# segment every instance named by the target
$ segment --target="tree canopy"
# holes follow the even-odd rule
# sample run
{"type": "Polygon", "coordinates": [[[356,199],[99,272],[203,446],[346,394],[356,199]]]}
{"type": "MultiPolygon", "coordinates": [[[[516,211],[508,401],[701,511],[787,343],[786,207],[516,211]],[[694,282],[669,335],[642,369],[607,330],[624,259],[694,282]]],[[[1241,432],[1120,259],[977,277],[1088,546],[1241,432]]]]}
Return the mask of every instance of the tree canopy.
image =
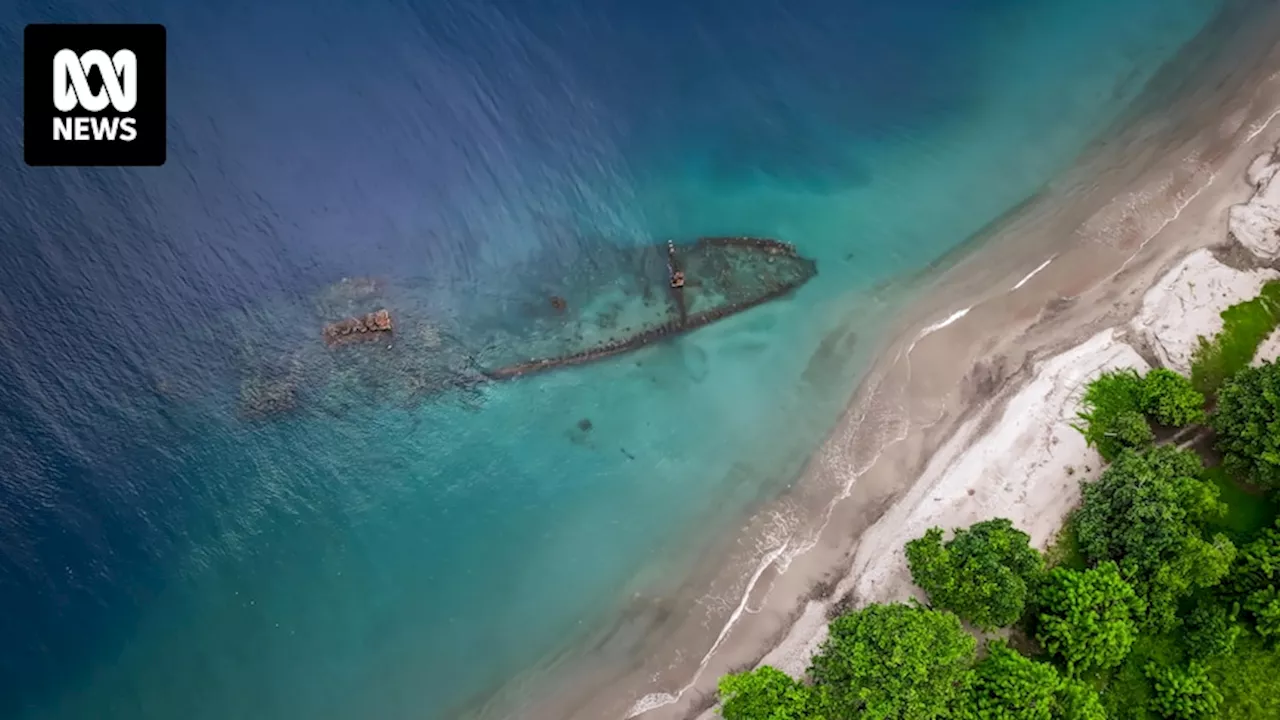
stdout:
{"type": "Polygon", "coordinates": [[[976,649],[976,642],[963,628],[955,615],[914,605],[890,604],[871,606],[839,617],[830,624],[830,636],[813,660],[809,673],[817,685],[829,697],[832,716],[837,718],[854,717],[867,720],[931,720],[944,717],[963,696],[976,649]]]}
{"type": "Polygon", "coordinates": [[[1167,369],[1157,367],[1144,376],[1131,369],[1121,369],[1104,373],[1089,383],[1081,403],[1083,408],[1078,415],[1083,424],[1076,426],[1084,435],[1089,445],[1096,447],[1105,460],[1114,461],[1125,450],[1144,450],[1153,444],[1155,436],[1147,419],[1169,427],[1180,427],[1204,421],[1205,398],[1186,377],[1167,369]]]}
{"type": "Polygon", "coordinates": [[[1046,651],[1061,658],[1070,673],[1077,674],[1091,670],[1111,668],[1122,662],[1129,652],[1138,634],[1137,618],[1143,614],[1145,603],[1122,577],[1115,563],[1107,561],[1090,570],[1076,571],[1058,567],[1049,572],[1040,594],[1037,638],[1046,651]]]}
{"type": "Polygon", "coordinates": [[[1085,683],[1072,679],[1065,679],[1056,699],[1054,720],[1107,720],[1107,715],[1097,691],[1085,683]]]}
{"type": "Polygon", "coordinates": [[[1153,710],[1169,720],[1198,720],[1214,717],[1222,700],[1222,696],[1210,679],[1203,665],[1194,662],[1185,667],[1168,667],[1148,666],[1147,673],[1153,682],[1155,691],[1151,704],[1153,710]]]}
{"type": "Polygon", "coordinates": [[[1237,476],[1268,488],[1280,488],[1280,365],[1268,362],[1257,368],[1246,368],[1225,382],[1218,392],[1218,406],[1210,423],[1217,434],[1217,447],[1223,454],[1224,468],[1237,476]]]}
{"type": "Polygon", "coordinates": [[[1280,522],[1275,527],[1263,529],[1256,538],[1242,546],[1237,554],[1229,576],[1223,583],[1225,590],[1238,598],[1244,597],[1255,591],[1280,584],[1280,522]]]}
{"type": "Polygon", "coordinates": [[[1280,534],[1278,521],[1277,527],[1264,529],[1255,539],[1240,548],[1229,575],[1223,584],[1223,593],[1238,602],[1253,620],[1255,628],[1262,637],[1270,639],[1280,639],[1280,534]]]}
{"type": "Polygon", "coordinates": [[[1201,660],[1230,654],[1234,648],[1240,629],[1237,619],[1239,609],[1238,604],[1228,604],[1211,597],[1204,597],[1197,602],[1184,621],[1185,634],[1184,639],[1187,652],[1190,657],[1201,660]]]}
{"type": "Polygon", "coordinates": [[[1004,641],[996,640],[988,644],[988,654],[974,669],[966,696],[949,720],[1053,720],[1058,703],[1058,695],[1063,686],[1062,678],[1053,666],[1028,659],[1009,647],[1004,641]]]}
{"type": "Polygon", "coordinates": [[[1140,396],[1141,409],[1149,417],[1162,425],[1170,427],[1181,427],[1205,421],[1204,409],[1205,401],[1204,395],[1197,391],[1187,377],[1165,368],[1156,368],[1147,373],[1142,379],[1142,388],[1140,396]]]}
{"type": "Polygon", "coordinates": [[[1084,435],[1088,444],[1097,448],[1104,459],[1113,460],[1125,449],[1141,449],[1150,446],[1154,440],[1154,435],[1142,412],[1144,390],[1142,377],[1132,369],[1106,372],[1088,384],[1082,402],[1083,410],[1078,414],[1084,425],[1076,426],[1084,435]]]}
{"type": "Polygon", "coordinates": [[[942,529],[932,528],[922,537],[907,543],[906,552],[913,579],[927,593],[933,606],[953,611],[963,619],[985,630],[1012,625],[1020,618],[1044,567],[1043,557],[1030,544],[1029,535],[1015,528],[1009,519],[996,519],[978,523],[966,529],[957,530],[954,537],[944,544],[942,529]]]}
{"type": "Polygon", "coordinates": [[[721,713],[725,720],[825,720],[820,695],[815,690],[771,666],[763,666],[755,670],[726,676],[719,681],[719,691],[722,704],[721,713]]]}
{"type": "Polygon", "coordinates": [[[1244,607],[1253,617],[1255,629],[1262,638],[1269,640],[1274,640],[1280,638],[1280,590],[1272,586],[1251,593],[1245,600],[1244,607]]]}
{"type": "Polygon", "coordinates": [[[1164,445],[1141,453],[1125,451],[1095,481],[1082,484],[1083,500],[1076,518],[1077,537],[1084,556],[1094,562],[1113,560],[1149,606],[1149,622],[1158,629],[1168,629],[1173,622],[1178,601],[1196,588],[1215,586],[1228,572],[1236,548],[1221,534],[1205,541],[1202,529],[1204,521],[1224,515],[1227,507],[1219,501],[1217,487],[1201,478],[1202,465],[1196,454],[1164,445]]]}

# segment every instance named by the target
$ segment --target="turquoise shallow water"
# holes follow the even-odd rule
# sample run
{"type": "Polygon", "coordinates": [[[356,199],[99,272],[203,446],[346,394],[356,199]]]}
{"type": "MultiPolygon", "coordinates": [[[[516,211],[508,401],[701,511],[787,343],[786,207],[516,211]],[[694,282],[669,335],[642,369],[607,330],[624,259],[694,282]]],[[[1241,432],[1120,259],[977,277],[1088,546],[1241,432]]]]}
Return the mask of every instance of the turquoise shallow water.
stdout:
{"type": "Polygon", "coordinates": [[[1055,0],[1039,3],[915,0],[903,3],[641,5],[553,3],[234,5],[20,6],[11,21],[150,19],[169,24],[173,149],[163,171],[30,171],[8,152],[0,214],[7,263],[0,271],[0,576],[0,714],[36,718],[448,718],[611,617],[637,588],[677,584],[699,547],[790,482],[842,410],[890,304],[868,298],[872,286],[924,267],[1045,183],[1124,110],[1156,70],[1214,14],[1208,0],[1055,0]],[[662,238],[744,233],[783,238],[818,260],[821,275],[794,297],[621,360],[484,388],[466,401],[394,407],[353,391],[340,413],[305,412],[265,425],[236,419],[234,356],[222,342],[228,325],[279,297],[293,302],[346,275],[418,276],[432,287],[430,310],[461,333],[475,314],[502,314],[535,265],[588,263],[614,246],[662,238]],[[818,352],[831,330],[849,326],[863,339],[818,352]],[[23,331],[39,311],[41,333],[23,331]]]}

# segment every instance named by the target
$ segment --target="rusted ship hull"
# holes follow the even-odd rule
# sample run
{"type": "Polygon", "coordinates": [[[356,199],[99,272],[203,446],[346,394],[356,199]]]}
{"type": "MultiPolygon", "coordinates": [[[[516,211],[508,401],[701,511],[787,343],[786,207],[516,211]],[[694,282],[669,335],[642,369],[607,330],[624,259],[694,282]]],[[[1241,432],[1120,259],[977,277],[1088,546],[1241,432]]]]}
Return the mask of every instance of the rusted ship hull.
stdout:
{"type": "Polygon", "coordinates": [[[624,338],[608,342],[570,354],[531,360],[487,371],[485,375],[494,380],[512,379],[526,375],[599,361],[634,351],[665,339],[687,333],[787,295],[816,275],[816,263],[799,257],[793,245],[770,239],[743,237],[709,237],[698,240],[698,244],[715,247],[738,247],[755,249],[775,257],[784,257],[804,263],[809,271],[779,283],[776,287],[757,296],[690,314],[684,292],[684,277],[681,264],[671,263],[672,274],[681,273],[679,286],[674,285],[669,289],[678,315],[664,323],[624,338]]]}
{"type": "Polygon", "coordinates": [[[393,327],[389,311],[385,308],[360,316],[348,318],[326,325],[321,332],[326,343],[331,345],[375,339],[392,332],[393,327]]]}
{"type": "Polygon", "coordinates": [[[576,256],[535,259],[519,269],[521,282],[481,297],[454,291],[445,294],[431,281],[359,278],[338,282],[307,297],[290,297],[249,309],[233,322],[229,332],[239,337],[240,390],[236,406],[243,417],[260,419],[309,410],[334,413],[372,402],[405,406],[460,392],[469,397],[479,385],[608,359],[687,333],[787,295],[816,275],[816,265],[786,243],[763,238],[713,237],[690,243],[629,247],[603,246],[585,260],[576,256]]]}

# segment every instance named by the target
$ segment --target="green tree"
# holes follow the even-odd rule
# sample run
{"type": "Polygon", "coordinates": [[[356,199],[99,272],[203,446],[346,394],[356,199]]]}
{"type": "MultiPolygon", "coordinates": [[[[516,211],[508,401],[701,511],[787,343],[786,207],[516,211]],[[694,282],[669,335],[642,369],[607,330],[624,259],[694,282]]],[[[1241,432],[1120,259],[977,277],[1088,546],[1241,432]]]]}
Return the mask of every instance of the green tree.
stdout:
{"type": "MultiPolygon", "coordinates": [[[[1223,587],[1237,599],[1242,599],[1254,592],[1280,584],[1280,532],[1275,528],[1265,528],[1257,538],[1241,547],[1238,552],[1228,577],[1224,580],[1223,587]]],[[[1280,528],[1279,521],[1276,528],[1280,528]]]]}
{"type": "Polygon", "coordinates": [[[727,675],[720,680],[721,715],[727,720],[822,720],[826,717],[821,711],[820,697],[814,690],[771,666],[763,666],[752,671],[727,675]]]}
{"type": "Polygon", "coordinates": [[[1057,695],[1053,718],[1057,720],[1107,720],[1107,715],[1097,691],[1085,683],[1067,678],[1063,683],[1057,695]]]}
{"type": "Polygon", "coordinates": [[[1269,640],[1280,637],[1280,530],[1280,520],[1275,527],[1262,530],[1257,538],[1241,547],[1228,575],[1222,586],[1222,591],[1239,603],[1251,619],[1259,635],[1269,640]]]}
{"type": "Polygon", "coordinates": [[[967,695],[949,720],[1054,720],[1054,711],[1058,704],[1058,693],[1063,684],[1061,677],[1053,666],[1028,659],[1010,648],[1004,641],[996,640],[988,643],[988,655],[975,667],[967,695]]]}
{"type": "Polygon", "coordinates": [[[1190,380],[1184,376],[1171,370],[1158,368],[1147,373],[1142,382],[1141,409],[1148,416],[1162,425],[1169,427],[1181,427],[1205,421],[1204,409],[1205,397],[1195,389],[1190,380]]]}
{"type": "Polygon", "coordinates": [[[1236,552],[1234,545],[1220,532],[1207,540],[1194,536],[1184,538],[1180,549],[1172,553],[1168,561],[1144,579],[1140,570],[1125,577],[1134,577],[1138,580],[1132,583],[1149,605],[1145,621],[1146,626],[1157,631],[1168,631],[1177,626],[1177,612],[1180,601],[1198,589],[1214,587],[1228,575],[1236,552]]]}
{"type": "Polygon", "coordinates": [[[1082,401],[1083,410],[1077,415],[1083,423],[1075,426],[1085,437],[1088,444],[1093,447],[1108,461],[1114,460],[1125,449],[1144,449],[1152,444],[1154,435],[1142,412],[1143,404],[1143,378],[1131,369],[1106,372],[1089,383],[1082,401]]]}
{"type": "Polygon", "coordinates": [[[1247,598],[1243,608],[1252,614],[1258,634],[1266,640],[1273,640],[1280,636],[1280,592],[1276,587],[1272,586],[1251,593],[1247,598]]]}
{"type": "Polygon", "coordinates": [[[1094,669],[1107,669],[1120,664],[1128,654],[1137,636],[1137,619],[1145,610],[1145,603],[1122,577],[1115,563],[1108,561],[1086,571],[1074,571],[1059,567],[1050,571],[1040,594],[1037,638],[1046,651],[1064,660],[1069,673],[1074,675],[1094,669]]]}
{"type": "Polygon", "coordinates": [[[1268,488],[1280,488],[1280,365],[1268,362],[1257,368],[1247,367],[1226,381],[1218,393],[1218,407],[1210,422],[1217,435],[1217,446],[1224,456],[1223,466],[1232,474],[1268,488]]]}
{"type": "Polygon", "coordinates": [[[1213,717],[1222,701],[1222,696],[1210,679],[1204,666],[1193,661],[1186,668],[1170,667],[1161,667],[1151,664],[1146,669],[1147,675],[1153,680],[1155,692],[1151,702],[1152,709],[1168,720],[1197,720],[1213,717]]]}
{"type": "Polygon", "coordinates": [[[1115,460],[1124,450],[1141,450],[1151,447],[1154,442],[1154,434],[1145,416],[1137,410],[1125,410],[1114,414],[1102,415],[1091,414],[1085,418],[1088,423],[1084,432],[1088,444],[1097,448],[1102,457],[1109,462],[1115,460]]]}
{"type": "Polygon", "coordinates": [[[1205,541],[1202,530],[1204,521],[1226,515],[1226,505],[1219,501],[1217,487],[1201,478],[1203,468],[1196,454],[1166,445],[1139,453],[1125,450],[1103,473],[1097,481],[1082,483],[1082,504],[1076,516],[1077,537],[1082,552],[1091,562],[1114,560],[1149,607],[1148,625],[1156,631],[1166,631],[1174,625],[1177,602],[1197,588],[1214,586],[1228,573],[1236,548],[1222,534],[1205,541]]]}
{"type": "Polygon", "coordinates": [[[907,543],[906,552],[913,579],[927,593],[933,606],[953,611],[963,619],[985,630],[1012,625],[1019,619],[1043,570],[1044,562],[1040,553],[1030,546],[1029,535],[1015,528],[1010,520],[1001,518],[977,523],[967,529],[957,530],[954,538],[943,544],[943,530],[933,527],[922,537],[907,543]]]}
{"type": "Polygon", "coordinates": [[[914,605],[890,604],[871,606],[839,617],[831,623],[829,637],[813,660],[809,672],[818,687],[829,696],[832,717],[865,720],[930,720],[944,717],[964,694],[976,647],[973,637],[966,633],[955,615],[914,605]]]}
{"type": "Polygon", "coordinates": [[[1184,622],[1185,631],[1184,638],[1188,655],[1194,659],[1201,660],[1229,655],[1233,650],[1240,631],[1240,626],[1237,620],[1239,605],[1234,603],[1228,604],[1214,598],[1205,597],[1200,599],[1188,614],[1184,622]]]}

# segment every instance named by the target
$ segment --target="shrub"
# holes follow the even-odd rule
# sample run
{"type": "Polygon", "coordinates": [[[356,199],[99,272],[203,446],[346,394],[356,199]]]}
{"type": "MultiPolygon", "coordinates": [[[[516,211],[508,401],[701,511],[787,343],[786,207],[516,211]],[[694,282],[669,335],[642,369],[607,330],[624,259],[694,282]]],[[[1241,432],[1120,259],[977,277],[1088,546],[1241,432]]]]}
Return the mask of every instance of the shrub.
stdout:
{"type": "Polygon", "coordinates": [[[1158,368],[1147,373],[1142,382],[1141,403],[1142,411],[1161,425],[1172,427],[1181,427],[1201,422],[1205,419],[1204,407],[1205,397],[1193,387],[1189,379],[1171,370],[1158,368]]]}
{"type": "Polygon", "coordinates": [[[1232,474],[1268,488],[1280,488],[1280,364],[1266,363],[1259,367],[1243,369],[1224,384],[1218,393],[1218,406],[1211,423],[1218,436],[1217,446],[1224,456],[1224,467],[1232,474]]]}
{"type": "Polygon", "coordinates": [[[831,623],[829,637],[813,660],[809,672],[819,689],[825,692],[830,702],[830,713],[832,717],[891,718],[898,720],[931,720],[945,716],[964,696],[976,647],[973,637],[966,633],[955,615],[914,605],[890,604],[871,606],[839,617],[831,623]]]}
{"type": "Polygon", "coordinates": [[[1064,660],[1069,673],[1074,675],[1093,669],[1106,669],[1118,665],[1125,659],[1137,636],[1137,619],[1144,611],[1144,603],[1121,576],[1114,562],[1104,562],[1094,569],[1079,571],[1056,568],[1049,572],[1040,595],[1040,611],[1037,638],[1046,651],[1064,660]]]}
{"type": "Polygon", "coordinates": [[[1020,720],[1052,720],[1058,693],[1062,685],[1062,678],[1052,666],[1028,659],[1009,647],[1004,641],[996,640],[988,644],[989,653],[975,668],[968,693],[960,707],[948,720],[987,720],[993,718],[1016,718],[1020,720]]]}
{"type": "Polygon", "coordinates": [[[821,720],[820,701],[817,693],[811,688],[770,666],[764,666],[752,671],[728,675],[719,680],[719,689],[722,705],[720,711],[725,720],[821,720]]]}
{"type": "Polygon", "coordinates": [[[1137,450],[1145,450],[1154,444],[1154,433],[1146,417],[1141,412],[1129,410],[1117,414],[1104,426],[1103,431],[1106,438],[1098,444],[1099,450],[1106,460],[1113,461],[1124,449],[1137,450]]]}
{"type": "Polygon", "coordinates": [[[1253,615],[1256,630],[1260,636],[1269,641],[1280,637],[1280,592],[1274,586],[1256,591],[1248,596],[1243,607],[1253,615]]]}
{"type": "Polygon", "coordinates": [[[1232,654],[1218,657],[1206,662],[1217,687],[1224,697],[1218,715],[1221,720],[1260,720],[1264,718],[1280,718],[1280,654],[1253,633],[1242,633],[1232,654]]]}
{"type": "Polygon", "coordinates": [[[1078,415],[1084,424],[1075,426],[1085,437],[1088,444],[1096,448],[1107,461],[1115,460],[1123,449],[1143,449],[1153,442],[1154,436],[1142,412],[1143,402],[1143,381],[1136,371],[1128,369],[1107,372],[1090,382],[1082,400],[1083,409],[1078,415]]]}
{"type": "Polygon", "coordinates": [[[1198,663],[1194,662],[1184,668],[1167,667],[1161,668],[1153,664],[1148,666],[1147,674],[1153,680],[1155,693],[1152,699],[1152,709],[1168,720],[1198,720],[1215,716],[1223,697],[1209,678],[1206,669],[1198,663]]]}
{"type": "Polygon", "coordinates": [[[1054,720],[1107,720],[1107,714],[1096,690],[1085,683],[1075,680],[1065,680],[1060,689],[1056,700],[1054,720]]]}
{"type": "Polygon", "coordinates": [[[1239,607],[1236,603],[1230,605],[1207,598],[1202,598],[1194,607],[1185,620],[1185,639],[1188,655],[1197,660],[1228,655],[1233,650],[1241,628],[1237,621],[1239,607]]]}
{"type": "Polygon", "coordinates": [[[929,596],[931,603],[938,607],[953,611],[963,619],[985,630],[1012,625],[1019,619],[1044,567],[1043,557],[1029,544],[1029,535],[1013,527],[1011,520],[996,519],[978,523],[967,529],[957,530],[953,539],[943,545],[941,528],[930,529],[925,536],[907,543],[906,552],[913,579],[929,596]]]}
{"type": "Polygon", "coordinates": [[[1229,592],[1237,599],[1242,599],[1256,591],[1280,584],[1280,532],[1273,528],[1267,528],[1262,531],[1257,538],[1241,547],[1235,559],[1228,576],[1223,583],[1224,589],[1229,592]]]}

